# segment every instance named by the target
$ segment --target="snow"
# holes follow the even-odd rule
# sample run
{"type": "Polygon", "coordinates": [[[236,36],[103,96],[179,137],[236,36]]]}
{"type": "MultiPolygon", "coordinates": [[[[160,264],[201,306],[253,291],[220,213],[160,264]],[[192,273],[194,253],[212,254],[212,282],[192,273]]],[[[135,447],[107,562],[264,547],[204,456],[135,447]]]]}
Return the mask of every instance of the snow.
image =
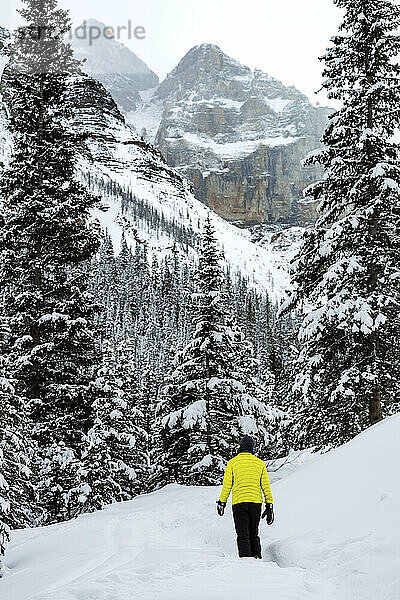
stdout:
{"type": "MultiPolygon", "coordinates": [[[[149,148],[140,147],[138,136],[122,122],[109,115],[104,115],[104,120],[93,118],[97,115],[81,111],[77,117],[76,127],[79,132],[85,131],[91,135],[87,143],[93,158],[88,160],[81,158],[79,166],[82,173],[90,172],[93,177],[103,177],[116,182],[162,214],[166,220],[190,228],[196,233],[200,232],[209,213],[219,241],[224,251],[226,262],[234,273],[238,272],[249,279],[251,285],[263,292],[267,291],[272,301],[280,301],[290,288],[289,265],[289,253],[282,254],[268,243],[258,246],[249,239],[247,233],[222,219],[194,197],[186,183],[149,148]]],[[[159,258],[170,252],[174,239],[164,231],[153,231],[145,221],[129,219],[129,214],[122,215],[120,201],[104,196],[104,203],[107,207],[106,212],[95,211],[93,217],[98,218],[102,226],[111,236],[117,254],[123,231],[129,244],[133,244],[135,231],[140,239],[148,243],[149,255],[156,253],[159,258]]],[[[0,161],[6,162],[11,148],[11,140],[6,127],[6,116],[0,105],[0,161]]],[[[260,139],[249,142],[238,143],[237,150],[245,148],[247,144],[258,146],[260,139]]],[[[154,90],[142,92],[143,102],[148,101],[154,90]]],[[[196,248],[189,248],[190,257],[196,257],[196,248]]],[[[287,144],[295,138],[283,138],[287,144]]],[[[228,149],[230,145],[214,144],[228,149]]],[[[277,143],[280,138],[270,138],[277,143]]]]}
{"type": "MultiPolygon", "coordinates": [[[[399,563],[400,559],[400,480],[397,466],[400,455],[399,414],[367,430],[345,446],[322,456],[316,456],[302,467],[272,484],[276,516],[275,525],[260,524],[264,561],[237,558],[230,506],[222,519],[215,514],[215,503],[221,488],[170,485],[158,491],[63,524],[37,529],[13,532],[6,561],[6,575],[0,584],[2,598],[9,600],[200,600],[235,600],[243,597],[282,600],[398,600],[400,593],[399,563]]],[[[310,456],[309,452],[303,455],[305,462],[310,456]]]]}
{"type": "Polygon", "coordinates": [[[115,200],[112,198],[103,198],[104,202],[103,203],[105,210],[93,210],[92,215],[93,219],[98,220],[101,224],[104,231],[108,232],[112,241],[115,254],[118,255],[120,251],[120,246],[124,229],[121,222],[121,206],[120,202],[115,200]]]}
{"type": "Polygon", "coordinates": [[[374,177],[380,177],[385,175],[386,174],[388,165],[387,165],[384,163],[378,163],[372,171],[371,176],[374,177]]]}
{"type": "Polygon", "coordinates": [[[291,103],[291,100],[279,97],[277,98],[267,98],[263,100],[267,103],[267,104],[274,112],[279,113],[283,113],[283,112],[287,105],[291,103]]]}
{"type": "MultiPolygon", "coordinates": [[[[141,170],[143,157],[135,145],[118,141],[118,131],[114,130],[113,133],[117,141],[112,148],[112,160],[105,164],[99,161],[97,165],[81,163],[81,168],[85,173],[90,169],[93,175],[97,175],[112,179],[128,190],[132,190],[135,195],[164,215],[166,220],[192,228],[194,232],[200,232],[208,215],[210,215],[218,241],[224,252],[226,261],[230,266],[233,273],[239,272],[245,277],[249,277],[249,282],[262,292],[268,291],[272,301],[280,301],[290,287],[287,257],[282,257],[269,246],[258,246],[249,240],[244,232],[217,215],[194,197],[184,185],[178,185],[169,179],[172,170],[164,164],[159,166],[167,170],[164,175],[161,171],[158,179],[148,180],[141,170]]],[[[118,249],[123,230],[128,241],[133,238],[130,234],[130,226],[136,230],[140,238],[149,242],[149,252],[155,252],[160,256],[169,251],[174,240],[166,234],[157,235],[139,220],[130,222],[128,214],[122,215],[119,208],[119,203],[106,198],[104,204],[110,207],[108,212],[97,211],[95,215],[100,221],[103,227],[109,231],[115,245],[118,249]]],[[[95,156],[97,151],[94,143],[89,143],[95,156]]]]}
{"type": "Polygon", "coordinates": [[[140,108],[130,112],[126,115],[127,123],[133,126],[140,135],[143,129],[146,129],[146,137],[150,142],[154,142],[161,120],[164,108],[163,106],[163,102],[152,98],[157,88],[150,88],[152,89],[140,92],[140,94],[143,104],[140,108]]]}
{"type": "Polygon", "coordinates": [[[400,415],[396,415],[366,431],[348,444],[322,457],[308,467],[286,479],[279,482],[275,489],[278,517],[273,539],[268,547],[268,556],[275,559],[283,567],[295,565],[307,570],[311,568],[336,583],[339,591],[336,598],[393,600],[400,598],[400,513],[398,509],[400,498],[400,481],[397,466],[400,455],[400,415]]]}
{"type": "Polygon", "coordinates": [[[394,191],[396,194],[400,194],[400,187],[398,183],[392,179],[390,178],[385,178],[384,181],[384,186],[386,189],[390,189],[394,191]]]}
{"type": "MultiPolygon", "coordinates": [[[[7,108],[3,103],[1,93],[0,96],[0,167],[2,162],[7,165],[11,155],[12,149],[12,139],[7,129],[7,108]]],[[[0,62],[0,73],[2,71],[0,62]]]]}
{"type": "Polygon", "coordinates": [[[228,109],[232,109],[239,112],[241,108],[245,101],[238,101],[230,98],[218,97],[213,98],[198,100],[192,103],[202,104],[201,105],[205,104],[211,107],[217,106],[221,105],[228,109]]]}
{"type": "Polygon", "coordinates": [[[224,160],[231,159],[235,159],[247,156],[255,151],[262,146],[273,147],[292,144],[298,141],[299,137],[287,137],[281,136],[271,137],[267,137],[251,140],[241,140],[233,142],[219,143],[215,142],[211,137],[203,135],[203,136],[188,132],[184,132],[181,137],[167,137],[166,141],[170,143],[178,143],[183,140],[192,145],[210,150],[220,158],[224,160]]]}

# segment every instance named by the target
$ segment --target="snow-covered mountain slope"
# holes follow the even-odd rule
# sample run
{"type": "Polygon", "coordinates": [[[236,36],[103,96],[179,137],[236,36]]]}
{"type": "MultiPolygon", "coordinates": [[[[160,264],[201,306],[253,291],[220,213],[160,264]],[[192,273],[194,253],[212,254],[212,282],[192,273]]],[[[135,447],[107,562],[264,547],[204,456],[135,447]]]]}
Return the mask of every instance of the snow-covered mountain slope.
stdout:
{"type": "Polygon", "coordinates": [[[308,152],[317,147],[330,109],[313,107],[306,97],[293,87],[286,87],[279,81],[259,70],[253,71],[227,55],[217,45],[203,44],[191,49],[155,91],[141,96],[144,103],[128,114],[128,120],[139,132],[146,128],[148,137],[159,148],[169,164],[184,173],[193,183],[196,197],[229,220],[241,220],[247,223],[284,221],[289,222],[308,221],[314,214],[312,208],[299,204],[303,189],[322,174],[317,168],[302,168],[301,161],[308,152]]]}
{"type": "MultiPolygon", "coordinates": [[[[133,236],[148,242],[150,251],[161,253],[171,249],[174,244],[185,253],[196,254],[199,233],[206,217],[210,213],[219,241],[232,272],[238,271],[260,289],[268,292],[272,299],[279,300],[289,287],[288,260],[269,246],[261,247],[251,242],[247,235],[212,212],[194,197],[187,180],[167,164],[158,150],[140,138],[125,122],[124,118],[110,95],[100,83],[88,77],[79,77],[71,80],[70,95],[75,108],[74,126],[78,132],[87,134],[87,141],[80,163],[81,176],[104,198],[109,208],[108,212],[96,214],[104,225],[110,230],[117,245],[123,229],[127,234],[128,239],[133,236]]],[[[6,115],[4,108],[0,113],[0,162],[4,161],[9,145],[9,137],[6,132],[6,115]]]]}
{"type": "Polygon", "coordinates": [[[0,587],[1,597],[10,600],[186,600],[234,600],[266,597],[276,600],[396,600],[400,597],[399,563],[400,557],[400,480],[397,467],[400,456],[399,414],[368,430],[343,447],[322,456],[272,486],[275,501],[276,521],[272,528],[260,523],[264,560],[237,559],[230,506],[222,519],[215,514],[215,504],[220,488],[181,487],[173,484],[159,491],[70,522],[44,528],[14,532],[6,561],[8,569],[0,587]]]}
{"type": "Polygon", "coordinates": [[[278,225],[259,224],[249,228],[249,237],[251,241],[263,247],[271,249],[285,260],[288,265],[295,256],[300,248],[305,229],[304,227],[285,227],[278,225]]]}
{"type": "Polygon", "coordinates": [[[126,46],[115,38],[116,34],[105,36],[103,32],[107,30],[106,24],[94,19],[85,20],[78,30],[78,35],[74,36],[72,41],[76,57],[80,60],[85,60],[83,67],[85,72],[103,83],[123,112],[128,112],[135,109],[141,102],[139,91],[155,87],[159,82],[158,76],[137,56],[126,46]]]}
{"type": "Polygon", "coordinates": [[[358,600],[395,600],[400,598],[400,479],[398,465],[400,458],[400,413],[370,428],[347,444],[321,457],[312,464],[277,484],[275,488],[275,500],[277,504],[277,523],[271,533],[266,549],[266,558],[274,561],[284,569],[295,566],[307,570],[311,570],[336,583],[337,591],[336,598],[358,600]]]}
{"type": "MultiPolygon", "coordinates": [[[[226,260],[233,272],[238,271],[261,289],[269,292],[273,299],[281,298],[289,286],[288,259],[270,246],[260,247],[253,243],[245,232],[230,224],[210,210],[194,197],[187,180],[167,164],[158,150],[143,140],[128,126],[112,99],[100,84],[88,78],[79,78],[73,82],[71,91],[76,107],[75,126],[88,134],[87,152],[82,161],[81,171],[89,174],[95,190],[105,195],[114,215],[113,222],[125,227],[128,234],[135,229],[135,234],[147,241],[151,250],[163,251],[169,248],[181,238],[180,246],[196,254],[198,235],[208,214],[210,214],[220,243],[224,251],[226,260]],[[112,199],[107,191],[99,188],[101,182],[113,183],[114,193],[112,199]],[[149,213],[157,214],[157,226],[154,225],[154,218],[149,219],[149,213]]],[[[108,227],[113,227],[109,218],[100,216],[108,227]]]]}

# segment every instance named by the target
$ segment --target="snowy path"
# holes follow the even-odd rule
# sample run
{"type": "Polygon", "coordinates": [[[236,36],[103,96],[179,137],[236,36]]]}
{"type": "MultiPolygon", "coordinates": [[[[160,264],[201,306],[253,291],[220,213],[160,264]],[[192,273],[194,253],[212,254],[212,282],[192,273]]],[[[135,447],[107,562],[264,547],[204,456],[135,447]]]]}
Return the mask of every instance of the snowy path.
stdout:
{"type": "Polygon", "coordinates": [[[273,485],[277,515],[276,524],[272,527],[261,524],[264,560],[237,559],[230,507],[223,519],[214,514],[218,489],[169,486],[162,490],[61,525],[15,533],[7,557],[8,572],[0,584],[1,600],[237,600],[259,598],[277,600],[398,600],[400,596],[400,482],[398,467],[400,455],[400,414],[372,428],[342,448],[316,459],[273,485]]]}
{"type": "MultiPolygon", "coordinates": [[[[8,558],[8,565],[12,570],[0,587],[5,586],[6,600],[27,600],[31,598],[43,600],[132,600],[136,599],[195,600],[233,600],[247,594],[249,598],[263,597],[267,590],[269,598],[290,600],[333,599],[324,583],[304,569],[278,567],[275,563],[236,558],[231,512],[220,520],[215,514],[216,489],[212,488],[186,488],[170,486],[159,492],[138,499],[133,502],[111,507],[102,513],[83,517],[68,524],[46,528],[35,533],[17,535],[8,558]]],[[[267,526],[263,524],[264,542],[268,539],[267,526]]]]}

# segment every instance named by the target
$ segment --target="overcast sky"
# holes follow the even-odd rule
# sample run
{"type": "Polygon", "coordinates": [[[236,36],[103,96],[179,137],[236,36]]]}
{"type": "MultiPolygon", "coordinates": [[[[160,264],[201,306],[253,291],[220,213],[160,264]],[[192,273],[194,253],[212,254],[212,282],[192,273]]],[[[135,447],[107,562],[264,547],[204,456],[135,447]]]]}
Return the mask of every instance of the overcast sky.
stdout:
{"type": "MultiPolygon", "coordinates": [[[[96,18],[111,26],[125,25],[130,18],[133,26],[143,26],[146,31],[146,38],[128,40],[125,35],[121,39],[162,78],[171,70],[192,46],[206,42],[217,44],[225,52],[253,69],[257,67],[289,85],[293,85],[313,99],[326,104],[325,97],[313,95],[321,83],[321,65],[318,58],[325,50],[332,35],[336,32],[340,19],[339,11],[334,7],[332,0],[207,0],[60,0],[61,5],[70,10],[73,21],[77,24],[88,17],[96,18]]],[[[18,0],[1,0],[0,12],[1,22],[9,27],[13,22],[13,16],[18,0]]]]}

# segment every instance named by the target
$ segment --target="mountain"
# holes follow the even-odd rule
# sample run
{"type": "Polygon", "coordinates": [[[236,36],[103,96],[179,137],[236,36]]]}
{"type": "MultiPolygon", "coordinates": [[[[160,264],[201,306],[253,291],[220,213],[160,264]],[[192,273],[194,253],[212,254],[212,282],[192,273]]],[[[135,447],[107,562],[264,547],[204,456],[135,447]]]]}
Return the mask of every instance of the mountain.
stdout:
{"type": "MultiPolygon", "coordinates": [[[[89,45],[88,39],[74,39],[75,55],[81,59],[87,57],[84,67],[85,71],[104,85],[135,130],[159,149],[168,163],[191,182],[196,198],[227,220],[248,226],[260,223],[306,224],[315,220],[315,207],[302,204],[302,190],[322,175],[318,167],[302,167],[302,158],[318,146],[330,109],[312,106],[306,97],[293,87],[285,87],[282,83],[259,70],[252,70],[225,54],[217,45],[205,44],[192,48],[159,86],[157,77],[140,59],[121,43],[102,36],[89,45]]],[[[104,24],[90,19],[85,26],[104,29],[104,24]]]]}
{"type": "Polygon", "coordinates": [[[277,512],[274,525],[268,528],[263,520],[260,529],[264,560],[237,559],[230,505],[223,519],[215,515],[215,502],[221,487],[194,487],[170,485],[158,491],[61,524],[13,532],[6,563],[10,568],[1,584],[5,598],[16,600],[82,600],[91,598],[128,600],[132,598],[168,600],[214,600],[218,598],[263,598],[267,595],[275,600],[396,600],[399,596],[398,562],[400,553],[400,482],[398,471],[400,414],[369,429],[344,446],[321,456],[271,485],[277,512]]]}
{"type": "MultiPolygon", "coordinates": [[[[289,286],[288,265],[289,255],[283,256],[270,245],[258,246],[249,239],[245,231],[240,230],[210,210],[194,197],[187,179],[168,165],[159,150],[140,138],[126,123],[117,106],[101,84],[89,78],[76,78],[70,85],[76,108],[74,125],[78,131],[87,134],[86,154],[82,156],[80,171],[97,192],[101,193],[115,215],[111,227],[117,240],[123,228],[128,235],[132,232],[149,243],[149,251],[165,253],[176,242],[183,253],[196,254],[200,232],[209,213],[219,241],[222,246],[226,260],[233,273],[239,272],[260,289],[268,291],[273,299],[281,298],[289,286]]],[[[100,213],[98,217],[110,227],[109,221],[100,213]]]]}
{"type": "Polygon", "coordinates": [[[318,146],[330,109],[312,106],[306,97],[293,87],[285,87],[282,83],[259,70],[253,71],[228,56],[216,45],[202,44],[191,49],[155,91],[141,94],[143,104],[128,114],[128,121],[140,132],[145,127],[148,138],[159,148],[169,164],[175,168],[192,182],[196,197],[226,219],[251,224],[262,222],[295,224],[312,221],[315,216],[314,208],[300,204],[303,189],[321,176],[321,170],[313,167],[302,168],[301,161],[312,150],[318,146]]]}
{"type": "MultiPolygon", "coordinates": [[[[112,236],[117,250],[123,231],[128,240],[147,241],[150,254],[155,253],[160,256],[170,251],[174,244],[182,254],[196,256],[200,232],[209,212],[226,259],[233,274],[237,272],[249,279],[251,284],[262,290],[267,290],[273,300],[280,300],[289,286],[288,264],[290,253],[282,255],[270,244],[259,246],[252,242],[245,232],[228,223],[195,198],[185,177],[168,165],[158,149],[140,138],[128,125],[112,97],[102,84],[87,76],[79,76],[70,79],[70,99],[74,106],[74,120],[72,125],[79,134],[85,134],[87,139],[79,161],[79,175],[88,186],[102,197],[107,208],[106,212],[100,211],[95,215],[112,236]]],[[[11,142],[7,129],[7,114],[0,102],[0,157],[0,163],[6,162],[11,142]]]]}
{"type": "Polygon", "coordinates": [[[74,36],[72,41],[76,57],[81,60],[85,60],[83,67],[84,71],[103,84],[111,94],[122,111],[127,112],[135,109],[141,102],[139,91],[156,87],[159,82],[158,76],[139,58],[121,42],[103,35],[91,41],[87,33],[91,27],[103,32],[107,25],[94,19],[88,19],[78,29],[80,37],[74,36]]]}

